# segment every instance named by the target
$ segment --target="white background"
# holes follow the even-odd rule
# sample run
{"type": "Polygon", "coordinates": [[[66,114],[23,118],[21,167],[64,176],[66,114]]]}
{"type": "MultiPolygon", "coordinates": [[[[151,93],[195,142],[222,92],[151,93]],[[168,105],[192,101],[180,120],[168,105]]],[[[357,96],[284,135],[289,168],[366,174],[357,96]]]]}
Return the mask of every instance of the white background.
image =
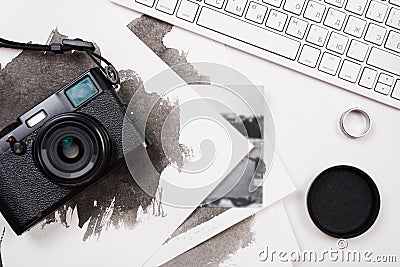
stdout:
{"type": "MultiPolygon", "coordinates": [[[[400,111],[303,75],[233,49],[227,47],[226,51],[234,68],[246,75],[256,84],[265,85],[268,89],[266,94],[275,119],[277,146],[277,150],[285,166],[298,189],[297,193],[293,194],[284,201],[293,229],[301,249],[314,249],[318,251],[332,247],[336,247],[336,239],[327,236],[318,230],[309,219],[305,204],[305,198],[307,190],[312,180],[323,170],[331,166],[339,164],[349,164],[360,168],[369,174],[377,184],[381,195],[381,210],[377,221],[369,231],[360,237],[349,240],[349,249],[368,249],[377,254],[395,254],[400,261],[400,214],[398,204],[400,200],[400,176],[399,172],[400,148],[400,111]],[[342,135],[338,127],[338,121],[342,112],[349,108],[356,106],[362,107],[371,115],[373,123],[371,132],[365,137],[357,140],[351,140],[342,135]]],[[[1,17],[5,3],[9,6],[12,2],[2,0],[0,12],[1,17]]],[[[295,266],[307,266],[307,264],[295,264],[295,266]]],[[[191,39],[185,39],[187,43],[192,43],[191,39]]],[[[205,55],[203,60],[207,60],[210,56],[205,55]]],[[[374,266],[385,266],[385,264],[377,264],[374,266]]],[[[193,40],[199,37],[192,35],[193,40]]],[[[342,266],[342,263],[331,265],[342,266]]],[[[57,9],[55,4],[52,8],[57,9]]],[[[203,45],[202,49],[207,50],[203,45]]],[[[327,266],[327,262],[322,265],[327,266]]]]}
{"type": "Polygon", "coordinates": [[[333,165],[344,164],[352,165],[360,168],[370,175],[378,186],[381,197],[381,210],[375,225],[366,233],[360,237],[349,240],[349,248],[362,250],[367,249],[371,250],[378,254],[395,254],[400,261],[400,233],[398,229],[400,222],[399,208],[398,204],[400,200],[400,175],[399,171],[400,149],[400,111],[349,92],[267,62],[243,54],[233,49],[228,49],[229,54],[236,69],[246,74],[256,83],[264,81],[269,89],[267,95],[275,119],[277,142],[277,150],[281,157],[284,164],[297,187],[298,191],[284,201],[294,231],[301,249],[312,249],[321,250],[336,246],[336,239],[328,237],[315,227],[308,216],[305,204],[305,196],[310,183],[323,170],[333,165]],[[349,108],[356,106],[362,107],[372,116],[373,124],[371,132],[363,138],[356,140],[347,139],[340,131],[338,127],[338,121],[342,112],[349,108]]]}

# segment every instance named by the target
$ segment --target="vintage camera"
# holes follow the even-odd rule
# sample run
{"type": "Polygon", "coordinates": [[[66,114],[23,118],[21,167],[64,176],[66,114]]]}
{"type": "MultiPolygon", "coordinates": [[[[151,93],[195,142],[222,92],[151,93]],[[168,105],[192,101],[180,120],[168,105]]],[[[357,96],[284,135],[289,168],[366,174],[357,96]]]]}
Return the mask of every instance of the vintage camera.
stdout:
{"type": "Polygon", "coordinates": [[[124,156],[122,141],[123,123],[129,122],[130,142],[129,146],[133,154],[135,149],[146,144],[144,136],[131,117],[127,117],[124,104],[120,99],[111,84],[99,68],[93,68],[80,75],[70,83],[18,118],[17,121],[0,132],[0,211],[18,236],[39,222],[73,197],[87,188],[118,164],[124,156]]]}

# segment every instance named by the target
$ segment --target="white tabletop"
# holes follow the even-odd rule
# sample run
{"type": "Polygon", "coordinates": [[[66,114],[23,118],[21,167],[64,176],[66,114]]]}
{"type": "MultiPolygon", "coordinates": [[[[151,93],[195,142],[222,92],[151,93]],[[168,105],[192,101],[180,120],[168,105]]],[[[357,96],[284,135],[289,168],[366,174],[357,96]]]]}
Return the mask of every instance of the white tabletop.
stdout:
{"type": "MultiPolygon", "coordinates": [[[[325,235],[315,227],[308,215],[305,201],[308,188],[313,179],[322,171],[331,166],[342,164],[350,165],[360,168],[370,175],[377,185],[381,195],[381,208],[379,216],[372,228],[362,236],[348,240],[348,248],[361,251],[370,250],[376,255],[396,255],[400,261],[400,233],[397,228],[400,223],[398,204],[400,199],[399,189],[400,183],[400,177],[397,160],[400,154],[400,111],[339,88],[243,53],[228,47],[228,52],[235,68],[248,76],[256,83],[266,84],[267,89],[267,97],[274,115],[276,130],[277,150],[284,164],[298,189],[296,193],[286,198],[284,202],[291,223],[301,249],[306,250],[314,250],[318,253],[331,247],[337,249],[336,243],[337,239],[325,235]],[[339,119],[342,112],[351,107],[363,107],[370,115],[373,123],[371,131],[367,136],[354,140],[345,137],[339,129],[339,119]]],[[[293,266],[309,266],[305,262],[293,266]]],[[[329,261],[320,264],[326,267],[329,261]]]]}
{"type": "MultiPolygon", "coordinates": [[[[327,236],[315,227],[308,215],[305,202],[306,192],[313,179],[323,170],[334,165],[344,164],[359,167],[371,176],[379,188],[381,199],[381,209],[377,221],[369,231],[359,237],[348,240],[349,249],[362,251],[369,250],[375,255],[396,255],[398,263],[400,259],[400,232],[397,228],[400,224],[400,218],[398,204],[400,200],[400,177],[397,162],[400,158],[400,111],[347,91],[295,72],[231,48],[226,48],[232,66],[246,75],[256,84],[265,85],[267,89],[267,99],[274,115],[276,131],[277,151],[297,187],[298,191],[285,199],[284,203],[300,248],[304,250],[314,250],[319,253],[330,248],[336,249],[337,239],[327,236]],[[371,116],[373,125],[370,133],[365,137],[354,140],[347,138],[340,132],[338,123],[341,113],[352,107],[363,107],[371,116]]],[[[0,16],[7,17],[11,9],[20,7],[22,2],[7,2],[7,9],[0,9],[0,16]]],[[[325,262],[317,264],[323,266],[341,266],[345,264],[325,262]]],[[[297,263],[293,266],[309,266],[309,263],[297,263]]],[[[346,266],[352,266],[356,263],[347,263],[346,266]]],[[[375,266],[385,266],[380,263],[375,266]]],[[[57,9],[56,4],[52,8],[57,9]]],[[[1,6],[5,5],[2,0],[1,6]]]]}

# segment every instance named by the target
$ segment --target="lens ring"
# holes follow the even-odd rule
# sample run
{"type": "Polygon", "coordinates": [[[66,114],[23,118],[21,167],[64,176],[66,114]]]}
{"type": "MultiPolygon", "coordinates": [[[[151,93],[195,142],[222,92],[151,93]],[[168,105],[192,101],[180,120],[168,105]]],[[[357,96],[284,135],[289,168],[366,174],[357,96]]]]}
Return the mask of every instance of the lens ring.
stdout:
{"type": "Polygon", "coordinates": [[[47,140],[46,137],[43,141],[49,149],[46,150],[42,156],[50,161],[51,165],[55,167],[58,171],[66,171],[70,172],[74,170],[77,171],[81,171],[84,167],[89,168],[88,164],[92,161],[95,162],[97,157],[99,153],[99,146],[92,140],[96,140],[96,136],[92,135],[89,129],[81,129],[76,126],[80,125],[72,126],[69,124],[63,127],[61,124],[57,124],[60,128],[53,132],[50,130],[46,136],[50,136],[47,140]],[[67,136],[73,136],[83,141],[87,147],[86,152],[79,161],[70,163],[66,162],[61,158],[59,157],[58,148],[58,144],[67,136]]]}
{"type": "Polygon", "coordinates": [[[38,133],[34,147],[33,152],[34,159],[36,164],[48,179],[55,183],[67,186],[79,186],[90,182],[98,178],[104,173],[108,166],[111,159],[112,149],[112,145],[111,140],[105,128],[94,118],[85,114],[79,113],[66,113],[57,116],[51,119],[42,127],[38,133]],[[84,147],[83,154],[75,161],[69,161],[64,158],[60,157],[59,148],[59,142],[68,137],[76,138],[84,147]]]}

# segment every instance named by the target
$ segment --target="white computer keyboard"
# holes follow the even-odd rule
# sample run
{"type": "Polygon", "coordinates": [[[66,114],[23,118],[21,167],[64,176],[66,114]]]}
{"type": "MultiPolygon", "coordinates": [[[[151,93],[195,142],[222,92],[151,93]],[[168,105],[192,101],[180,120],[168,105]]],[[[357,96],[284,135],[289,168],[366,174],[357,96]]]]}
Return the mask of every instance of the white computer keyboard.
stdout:
{"type": "Polygon", "coordinates": [[[400,0],[327,0],[323,1],[315,0],[111,0],[114,2],[234,47],[260,57],[338,86],[394,107],[400,109],[400,0]]]}

